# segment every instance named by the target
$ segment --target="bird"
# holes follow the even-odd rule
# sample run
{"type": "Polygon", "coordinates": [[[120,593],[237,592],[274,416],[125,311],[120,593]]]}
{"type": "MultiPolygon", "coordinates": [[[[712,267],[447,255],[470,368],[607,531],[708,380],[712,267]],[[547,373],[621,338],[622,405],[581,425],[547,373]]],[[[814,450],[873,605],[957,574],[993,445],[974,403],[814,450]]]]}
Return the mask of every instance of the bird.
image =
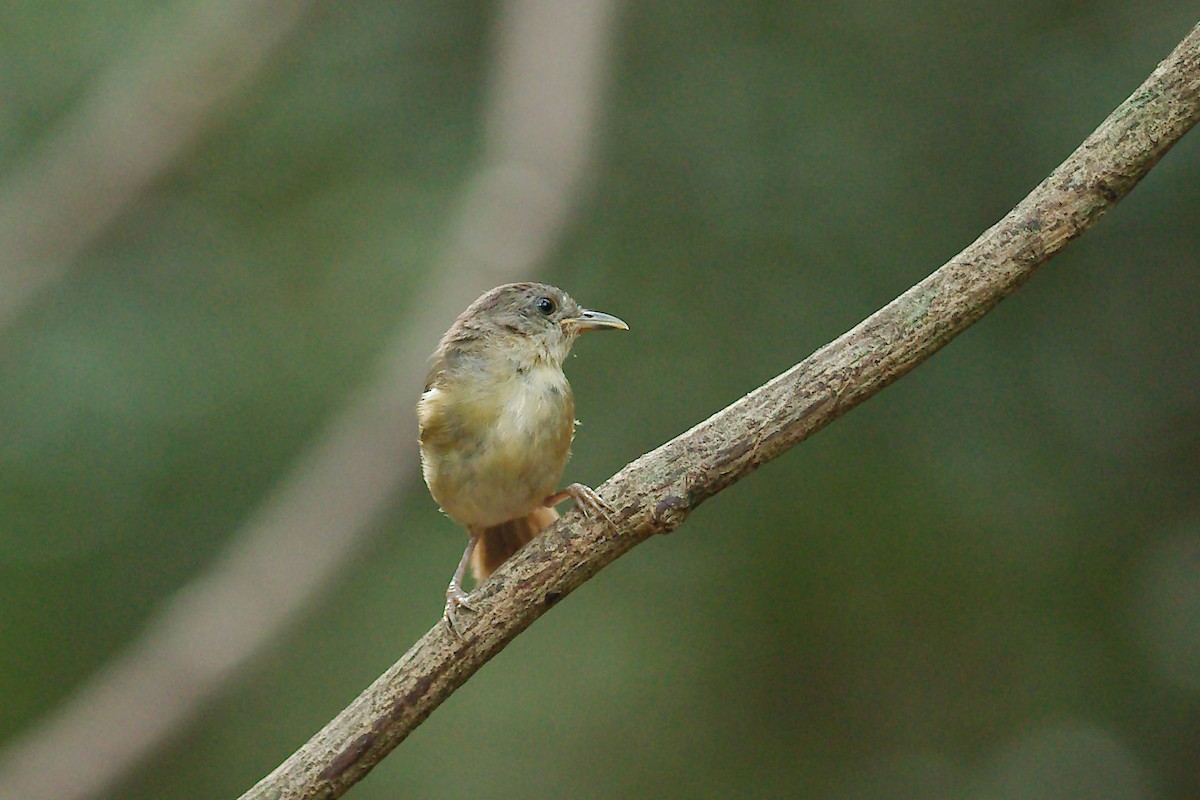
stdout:
{"type": "Polygon", "coordinates": [[[569,457],[576,425],[573,395],[562,365],[579,334],[594,330],[628,330],[628,324],[613,315],[583,308],[563,290],[545,283],[524,282],[501,285],[483,294],[455,319],[431,356],[431,367],[417,407],[422,474],[433,498],[449,517],[467,529],[469,541],[447,589],[444,618],[452,631],[459,634],[458,607],[474,610],[461,583],[469,563],[477,585],[520,548],[559,517],[554,507],[569,498],[586,514],[608,516],[609,506],[589,487],[578,482],[556,490],[569,457]]]}

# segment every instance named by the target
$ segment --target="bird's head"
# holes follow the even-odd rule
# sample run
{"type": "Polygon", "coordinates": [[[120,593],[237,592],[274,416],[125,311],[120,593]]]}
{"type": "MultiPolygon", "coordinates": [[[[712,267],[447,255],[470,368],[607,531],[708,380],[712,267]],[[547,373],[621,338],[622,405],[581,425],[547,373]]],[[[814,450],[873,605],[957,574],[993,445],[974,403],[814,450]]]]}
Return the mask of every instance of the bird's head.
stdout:
{"type": "Polygon", "coordinates": [[[533,352],[561,364],[579,333],[591,330],[628,330],[628,325],[617,317],[582,307],[564,291],[551,285],[539,283],[514,283],[496,287],[479,298],[463,313],[463,320],[469,327],[514,347],[533,352]]]}

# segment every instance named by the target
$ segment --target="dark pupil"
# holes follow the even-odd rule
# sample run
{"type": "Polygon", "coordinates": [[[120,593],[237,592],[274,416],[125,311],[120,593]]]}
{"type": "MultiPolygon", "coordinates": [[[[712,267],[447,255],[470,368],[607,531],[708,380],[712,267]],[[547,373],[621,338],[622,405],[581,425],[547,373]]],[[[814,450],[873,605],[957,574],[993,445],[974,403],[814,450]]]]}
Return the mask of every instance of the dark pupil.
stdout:
{"type": "Polygon", "coordinates": [[[555,311],[555,304],[553,300],[544,296],[536,301],[536,307],[541,314],[548,316],[555,311]]]}

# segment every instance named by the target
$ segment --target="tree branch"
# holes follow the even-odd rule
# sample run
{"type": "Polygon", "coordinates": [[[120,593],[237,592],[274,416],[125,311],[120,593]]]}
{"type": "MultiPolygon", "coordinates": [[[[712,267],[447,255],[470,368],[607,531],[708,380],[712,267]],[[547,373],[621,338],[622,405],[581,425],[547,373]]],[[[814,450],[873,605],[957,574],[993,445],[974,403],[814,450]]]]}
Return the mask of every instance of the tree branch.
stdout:
{"type": "Polygon", "coordinates": [[[471,597],[477,613],[462,615],[464,637],[457,640],[440,622],[329,724],[242,798],[338,798],[395,747],[447,697],[534,620],[610,562],[651,536],[675,530],[698,504],[800,442],[908,372],[981,317],[1120,200],[1200,117],[1200,29],[1198,25],[1152,75],[1058,168],[1006,216],[951,261],[848,332],[776,378],[675,439],[635,460],[598,488],[615,510],[614,526],[570,513],[518,553],[471,597]]]}

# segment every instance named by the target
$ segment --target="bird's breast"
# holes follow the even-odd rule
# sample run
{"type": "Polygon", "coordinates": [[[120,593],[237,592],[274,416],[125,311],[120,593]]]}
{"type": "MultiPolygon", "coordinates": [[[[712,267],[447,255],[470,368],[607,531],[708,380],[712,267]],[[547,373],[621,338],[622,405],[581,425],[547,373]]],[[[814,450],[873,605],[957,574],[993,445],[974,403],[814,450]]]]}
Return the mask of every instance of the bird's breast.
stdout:
{"type": "Polygon", "coordinates": [[[426,480],[436,500],[451,517],[466,525],[492,525],[526,515],[556,489],[567,460],[574,429],[574,408],[569,385],[561,370],[551,366],[537,365],[525,370],[511,370],[503,375],[448,382],[427,392],[420,405],[422,455],[426,480]]]}

